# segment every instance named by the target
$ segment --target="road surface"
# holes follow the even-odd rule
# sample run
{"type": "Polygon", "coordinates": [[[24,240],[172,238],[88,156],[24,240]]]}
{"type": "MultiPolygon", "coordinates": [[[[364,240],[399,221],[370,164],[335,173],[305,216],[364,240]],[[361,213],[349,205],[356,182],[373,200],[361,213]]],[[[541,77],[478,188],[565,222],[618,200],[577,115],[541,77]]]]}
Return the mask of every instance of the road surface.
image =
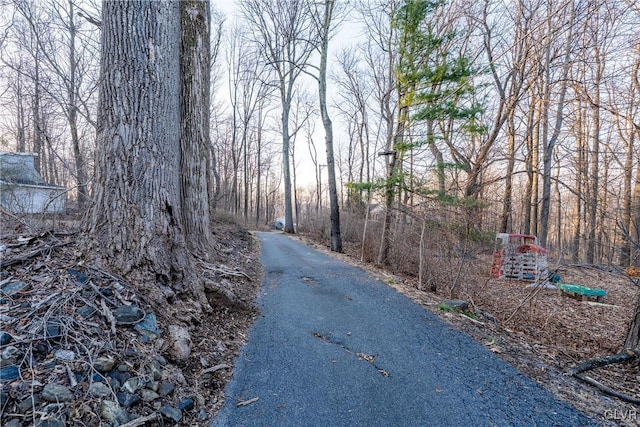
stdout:
{"type": "Polygon", "coordinates": [[[319,426],[572,426],[595,425],[589,418],[560,401],[480,345],[364,271],[336,260],[280,233],[260,233],[265,274],[258,299],[261,315],[254,324],[234,368],[234,375],[226,390],[225,404],[211,423],[211,427],[236,426],[319,426]]]}

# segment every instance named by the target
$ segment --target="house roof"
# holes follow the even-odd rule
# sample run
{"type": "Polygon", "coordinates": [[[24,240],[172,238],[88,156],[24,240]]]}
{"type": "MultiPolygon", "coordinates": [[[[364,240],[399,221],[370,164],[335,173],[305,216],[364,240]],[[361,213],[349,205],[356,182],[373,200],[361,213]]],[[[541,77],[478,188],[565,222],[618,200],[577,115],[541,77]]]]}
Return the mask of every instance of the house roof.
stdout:
{"type": "Polygon", "coordinates": [[[22,184],[38,186],[46,186],[50,187],[53,185],[45,183],[40,175],[36,170],[34,166],[34,158],[38,155],[33,153],[5,153],[0,153],[0,181],[15,184],[22,184]]]}

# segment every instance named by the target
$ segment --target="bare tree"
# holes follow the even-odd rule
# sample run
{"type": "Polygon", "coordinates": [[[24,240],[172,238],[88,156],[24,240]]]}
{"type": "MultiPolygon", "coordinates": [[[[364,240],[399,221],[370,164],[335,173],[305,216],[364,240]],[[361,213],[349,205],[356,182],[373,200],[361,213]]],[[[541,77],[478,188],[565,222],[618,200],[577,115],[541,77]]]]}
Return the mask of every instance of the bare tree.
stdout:
{"type": "Polygon", "coordinates": [[[260,54],[276,74],[276,84],[279,92],[282,110],[281,122],[282,132],[282,156],[284,180],[285,214],[285,222],[284,231],[288,233],[294,233],[291,181],[290,146],[290,127],[289,118],[296,87],[296,82],[307,66],[310,56],[314,50],[314,45],[316,38],[316,28],[311,24],[310,11],[305,0],[293,0],[285,2],[277,0],[248,0],[240,3],[245,20],[249,23],[249,27],[253,34],[253,41],[257,44],[260,54]]]}
{"type": "Polygon", "coordinates": [[[335,171],[334,147],[332,122],[329,115],[327,107],[327,67],[329,43],[334,27],[335,0],[323,0],[325,1],[316,7],[312,15],[314,19],[317,29],[319,41],[320,64],[318,70],[319,100],[320,112],[325,132],[325,139],[329,192],[330,208],[331,230],[331,250],[335,252],[342,252],[342,243],[340,225],[340,212],[338,200],[337,185],[335,171]]]}

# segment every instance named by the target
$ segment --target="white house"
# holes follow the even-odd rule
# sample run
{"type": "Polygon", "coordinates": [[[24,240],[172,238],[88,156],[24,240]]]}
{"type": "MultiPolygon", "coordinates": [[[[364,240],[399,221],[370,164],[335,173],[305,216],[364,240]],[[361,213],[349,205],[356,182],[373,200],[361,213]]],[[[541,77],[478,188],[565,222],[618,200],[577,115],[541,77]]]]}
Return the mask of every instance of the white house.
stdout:
{"type": "Polygon", "coordinates": [[[59,186],[45,183],[35,168],[34,163],[35,153],[0,153],[0,205],[9,211],[17,214],[40,213],[59,213],[65,211],[66,201],[66,188],[59,186]]]}

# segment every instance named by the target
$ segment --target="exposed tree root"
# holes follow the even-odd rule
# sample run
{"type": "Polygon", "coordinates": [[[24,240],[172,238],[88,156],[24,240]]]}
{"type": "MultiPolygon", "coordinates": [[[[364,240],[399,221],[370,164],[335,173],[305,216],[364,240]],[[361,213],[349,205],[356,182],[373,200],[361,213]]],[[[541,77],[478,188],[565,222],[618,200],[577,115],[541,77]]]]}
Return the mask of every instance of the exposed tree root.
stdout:
{"type": "Polygon", "coordinates": [[[566,374],[575,376],[576,375],[586,371],[616,363],[628,361],[640,356],[640,351],[638,350],[627,349],[625,352],[601,358],[594,358],[578,365],[568,370],[566,374]]]}
{"type": "Polygon", "coordinates": [[[588,376],[581,374],[574,374],[573,376],[595,387],[599,390],[609,395],[613,396],[630,403],[636,404],[640,404],[640,399],[623,393],[618,392],[611,388],[602,384],[588,376]]]}
{"type": "Polygon", "coordinates": [[[640,350],[627,349],[624,353],[617,354],[605,357],[592,359],[582,363],[568,370],[567,374],[573,376],[607,394],[628,402],[635,404],[640,404],[640,398],[628,395],[617,391],[601,383],[586,375],[582,374],[583,372],[612,364],[628,361],[640,357],[640,350]]]}

